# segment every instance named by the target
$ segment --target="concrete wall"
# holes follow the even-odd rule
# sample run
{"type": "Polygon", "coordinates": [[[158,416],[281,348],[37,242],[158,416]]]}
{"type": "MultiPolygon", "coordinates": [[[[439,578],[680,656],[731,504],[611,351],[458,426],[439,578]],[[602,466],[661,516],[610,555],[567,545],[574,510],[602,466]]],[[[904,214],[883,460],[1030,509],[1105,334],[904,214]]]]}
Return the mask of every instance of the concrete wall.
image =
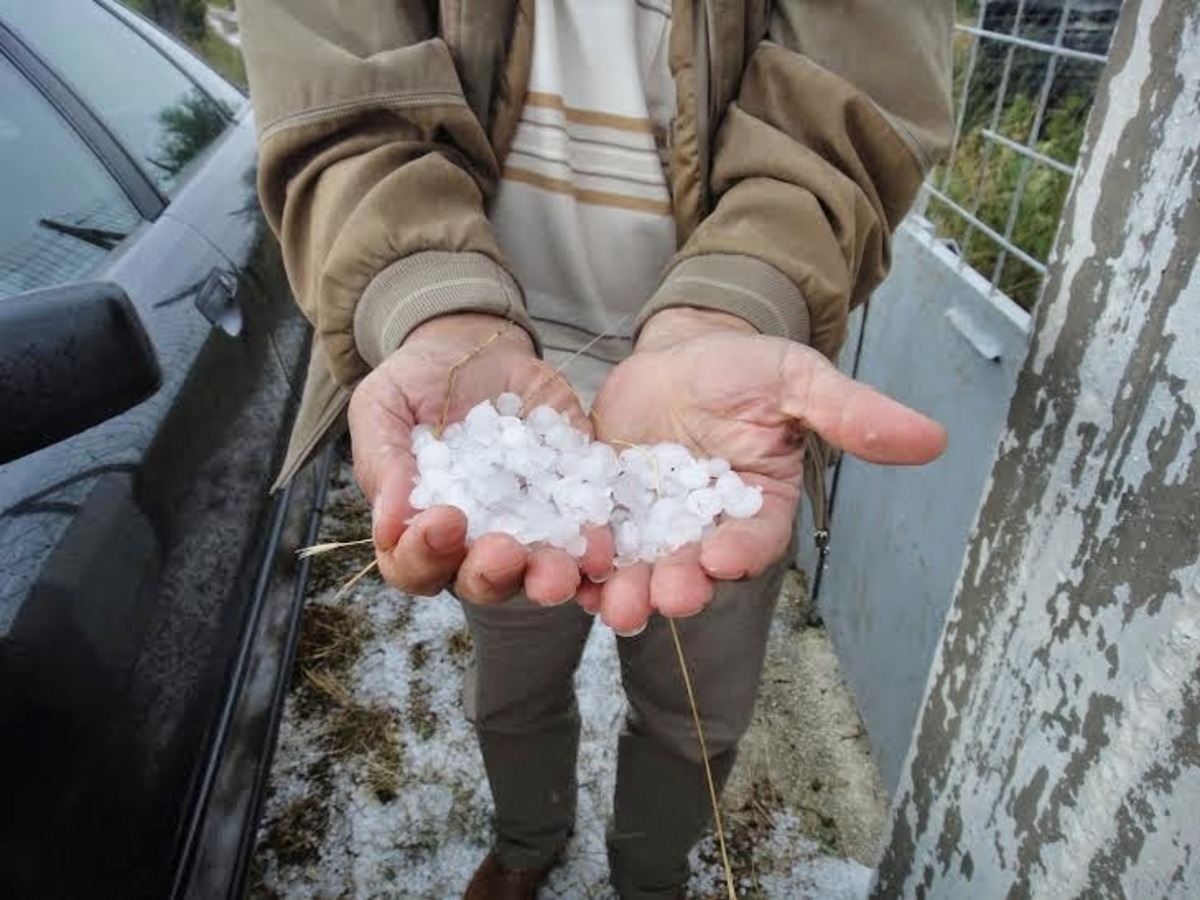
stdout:
{"type": "Polygon", "coordinates": [[[880,867],[876,894],[888,897],[1177,897],[1200,895],[1200,351],[1200,4],[1178,0],[1128,0],[1089,128],[1088,152],[1064,217],[1058,253],[966,560],[896,802],[891,837],[880,867]]]}

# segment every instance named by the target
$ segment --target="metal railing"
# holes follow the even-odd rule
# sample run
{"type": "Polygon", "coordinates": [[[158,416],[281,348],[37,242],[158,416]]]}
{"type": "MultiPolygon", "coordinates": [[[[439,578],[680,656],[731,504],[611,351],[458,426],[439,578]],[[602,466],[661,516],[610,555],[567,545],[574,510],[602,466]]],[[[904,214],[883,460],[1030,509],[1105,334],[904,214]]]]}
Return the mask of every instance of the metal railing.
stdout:
{"type": "Polygon", "coordinates": [[[923,188],[917,209],[933,222],[937,234],[958,251],[962,265],[975,269],[989,284],[992,291],[1003,293],[1025,308],[1033,306],[1044,284],[1046,264],[1078,156],[1085,124],[1120,7],[1120,0],[960,0],[955,42],[955,133],[950,159],[932,173],[923,188]]]}

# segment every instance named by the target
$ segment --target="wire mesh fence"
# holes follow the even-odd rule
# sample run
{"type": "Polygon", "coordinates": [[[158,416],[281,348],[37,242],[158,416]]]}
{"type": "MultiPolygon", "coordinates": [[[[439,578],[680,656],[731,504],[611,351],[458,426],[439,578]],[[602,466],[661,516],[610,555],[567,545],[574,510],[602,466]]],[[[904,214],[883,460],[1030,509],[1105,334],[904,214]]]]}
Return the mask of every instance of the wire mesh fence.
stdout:
{"type": "Polygon", "coordinates": [[[987,280],[993,291],[1000,291],[1025,309],[1031,308],[1042,290],[1047,262],[1078,157],[1086,123],[1120,10],[1122,0],[958,0],[954,54],[955,140],[950,159],[933,172],[924,187],[919,207],[963,261],[987,280]]]}

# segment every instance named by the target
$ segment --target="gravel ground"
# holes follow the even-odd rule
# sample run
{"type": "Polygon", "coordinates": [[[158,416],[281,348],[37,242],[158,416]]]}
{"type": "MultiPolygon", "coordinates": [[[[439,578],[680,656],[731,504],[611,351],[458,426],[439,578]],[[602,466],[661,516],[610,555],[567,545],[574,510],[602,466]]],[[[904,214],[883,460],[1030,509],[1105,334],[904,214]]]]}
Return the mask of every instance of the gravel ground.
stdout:
{"type": "MultiPolygon", "coordinates": [[[[316,559],[291,693],[288,697],[255,858],[252,898],[457,897],[489,845],[491,802],[476,742],[461,712],[461,680],[471,649],[461,610],[452,598],[414,599],[367,578],[336,601],[335,591],[371,558],[353,550],[316,559]]],[[[865,897],[884,820],[885,800],[857,715],[842,683],[824,631],[805,627],[803,581],[794,573],[788,580],[771,640],[762,698],[723,803],[732,860],[741,897],[852,898],[865,897]]],[[[602,836],[611,805],[617,731],[624,709],[611,630],[595,627],[576,679],[583,721],[577,836],[542,892],[543,897],[611,897],[602,836]]],[[[370,533],[365,507],[346,465],[334,477],[320,540],[351,540],[370,533]]],[[[696,897],[725,897],[716,843],[710,836],[695,850],[690,891],[696,897]]]]}

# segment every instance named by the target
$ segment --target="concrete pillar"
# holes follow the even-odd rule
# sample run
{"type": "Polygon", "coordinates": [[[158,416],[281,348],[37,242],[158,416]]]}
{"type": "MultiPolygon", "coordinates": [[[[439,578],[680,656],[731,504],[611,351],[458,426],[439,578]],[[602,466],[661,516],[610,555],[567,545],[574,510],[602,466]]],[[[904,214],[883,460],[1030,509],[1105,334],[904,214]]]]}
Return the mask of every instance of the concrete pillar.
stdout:
{"type": "Polygon", "coordinates": [[[1192,0],[1127,0],[1089,127],[1087,153],[1066,211],[1050,278],[964,565],[893,809],[892,830],[874,889],[878,897],[1200,897],[1200,353],[1200,5],[1192,0]]]}

